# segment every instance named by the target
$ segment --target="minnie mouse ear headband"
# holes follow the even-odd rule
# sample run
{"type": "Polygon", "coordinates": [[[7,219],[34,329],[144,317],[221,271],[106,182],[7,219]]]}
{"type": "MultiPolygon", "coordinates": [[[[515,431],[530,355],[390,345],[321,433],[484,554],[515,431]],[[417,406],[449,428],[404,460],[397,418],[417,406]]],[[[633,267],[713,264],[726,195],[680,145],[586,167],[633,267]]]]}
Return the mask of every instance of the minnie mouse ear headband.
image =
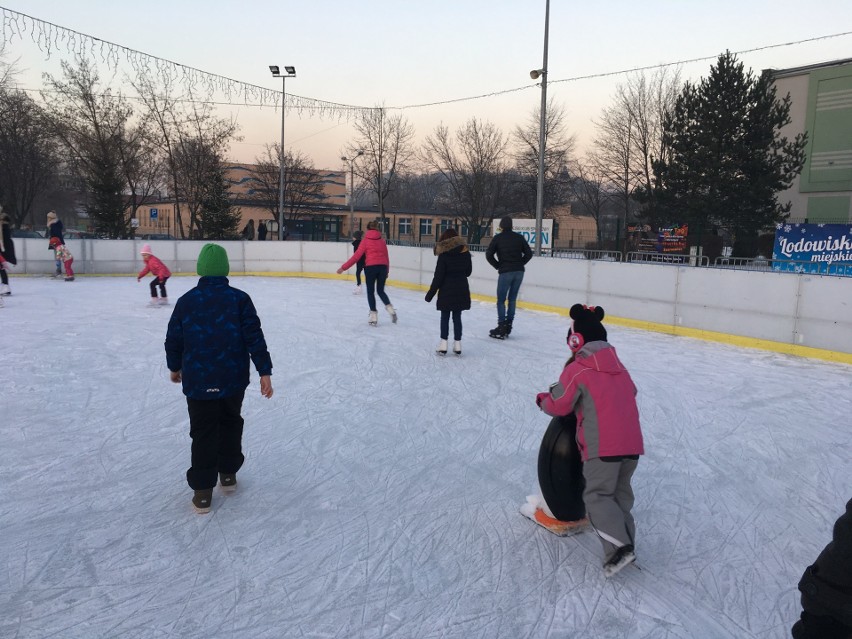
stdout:
{"type": "Polygon", "coordinates": [[[570,308],[569,315],[573,321],[567,336],[567,343],[570,350],[574,353],[578,352],[586,343],[596,341],[606,341],[607,333],[601,322],[605,315],[604,309],[600,306],[590,307],[576,303],[570,308]]]}

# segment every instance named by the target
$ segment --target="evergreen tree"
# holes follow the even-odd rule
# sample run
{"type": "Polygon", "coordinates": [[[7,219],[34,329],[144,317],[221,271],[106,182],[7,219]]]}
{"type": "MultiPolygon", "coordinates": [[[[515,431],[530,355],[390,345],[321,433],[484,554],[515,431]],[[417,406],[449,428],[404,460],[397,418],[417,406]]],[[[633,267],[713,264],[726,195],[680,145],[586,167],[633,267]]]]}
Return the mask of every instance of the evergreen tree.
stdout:
{"type": "Polygon", "coordinates": [[[228,186],[223,165],[217,162],[207,171],[203,186],[203,193],[200,210],[200,225],[203,238],[224,240],[238,238],[238,229],[241,218],[241,210],[237,207],[233,207],[230,200],[228,186]]]}
{"type": "Polygon", "coordinates": [[[778,100],[771,75],[766,72],[755,78],[732,53],[725,52],[698,85],[687,83],[664,122],[664,139],[670,150],[670,157],[655,162],[656,191],[653,198],[645,197],[646,202],[657,201],[654,210],[646,209],[643,213],[661,223],[689,223],[692,237],[708,236],[716,228],[725,229],[735,237],[735,255],[754,254],[757,234],[784,219],[792,204],[778,202],[776,194],[788,188],[803,167],[806,134],[799,134],[791,141],[779,134],[781,128],[790,122],[790,96],[778,100]]]}
{"type": "Polygon", "coordinates": [[[87,202],[86,209],[96,232],[104,234],[111,238],[126,237],[129,233],[129,224],[125,212],[125,199],[123,192],[125,184],[115,150],[111,145],[104,145],[95,147],[89,152],[88,163],[90,170],[83,172],[83,181],[86,187],[87,202]]]}

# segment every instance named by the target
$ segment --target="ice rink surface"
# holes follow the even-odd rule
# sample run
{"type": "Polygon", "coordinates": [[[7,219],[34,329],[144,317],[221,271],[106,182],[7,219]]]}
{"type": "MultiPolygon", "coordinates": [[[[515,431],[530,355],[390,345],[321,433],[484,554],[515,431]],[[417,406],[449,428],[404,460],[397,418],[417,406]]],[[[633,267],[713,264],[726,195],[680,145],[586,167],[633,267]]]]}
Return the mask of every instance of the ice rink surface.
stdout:
{"type": "MultiPolygon", "coordinates": [[[[12,275],[12,294],[0,310],[2,398],[0,469],[0,637],[12,639],[81,638],[442,638],[783,638],[799,614],[797,580],[831,538],[831,527],[852,494],[852,369],[841,365],[609,326],[609,337],[637,384],[646,449],[635,477],[638,566],[605,581],[601,568],[601,547],[594,533],[559,539],[521,516],[518,509],[535,486],[538,445],[550,420],[535,407],[535,394],[557,379],[567,356],[565,317],[519,309],[511,337],[502,343],[486,336],[496,323],[495,307],[479,302],[464,316],[463,356],[436,356],[439,315],[420,292],[388,288],[400,318],[394,326],[381,308],[378,327],[367,326],[367,300],[344,281],[234,277],[230,282],[253,296],[272,355],[274,398],[262,399],[255,371],[244,402],[246,460],[236,493],[225,496],[216,488],[211,514],[194,514],[184,474],[189,464],[189,422],[181,388],[169,382],[162,345],[172,307],[148,308],[148,286],[129,277],[82,277],[73,283],[12,275]]],[[[175,277],[167,284],[173,301],[195,284],[197,278],[175,277]]]]}

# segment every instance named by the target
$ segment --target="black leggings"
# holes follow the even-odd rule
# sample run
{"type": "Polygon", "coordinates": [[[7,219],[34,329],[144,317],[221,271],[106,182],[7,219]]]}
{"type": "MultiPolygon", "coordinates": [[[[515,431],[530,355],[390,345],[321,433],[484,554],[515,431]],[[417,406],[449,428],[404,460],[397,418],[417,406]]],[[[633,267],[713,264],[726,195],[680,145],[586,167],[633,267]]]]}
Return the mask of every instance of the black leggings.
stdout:
{"type": "Polygon", "coordinates": [[[167,298],[167,295],[165,285],[168,277],[164,278],[154,277],[150,284],[151,298],[157,298],[157,292],[156,287],[159,286],[160,292],[161,297],[167,298]]]}
{"type": "Polygon", "coordinates": [[[356,284],[360,287],[362,283],[361,277],[361,273],[365,267],[363,262],[359,261],[356,268],[356,284]]]}

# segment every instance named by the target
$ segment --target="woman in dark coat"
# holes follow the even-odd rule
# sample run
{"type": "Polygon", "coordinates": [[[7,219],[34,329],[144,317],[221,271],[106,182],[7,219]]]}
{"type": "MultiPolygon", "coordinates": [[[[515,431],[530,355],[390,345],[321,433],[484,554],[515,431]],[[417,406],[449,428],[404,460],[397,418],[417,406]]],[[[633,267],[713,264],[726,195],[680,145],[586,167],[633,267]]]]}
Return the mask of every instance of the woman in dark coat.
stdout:
{"type": "Polygon", "coordinates": [[[461,354],[462,323],[461,316],[462,311],[471,309],[471,300],[468,279],[472,272],[472,264],[471,255],[463,238],[459,237],[456,229],[449,229],[442,234],[433,251],[438,257],[432,282],[425,298],[428,303],[437,294],[437,308],[441,313],[440,329],[441,339],[437,352],[441,355],[446,355],[449,335],[449,320],[451,315],[453,320],[454,336],[453,352],[457,355],[461,354]]]}

